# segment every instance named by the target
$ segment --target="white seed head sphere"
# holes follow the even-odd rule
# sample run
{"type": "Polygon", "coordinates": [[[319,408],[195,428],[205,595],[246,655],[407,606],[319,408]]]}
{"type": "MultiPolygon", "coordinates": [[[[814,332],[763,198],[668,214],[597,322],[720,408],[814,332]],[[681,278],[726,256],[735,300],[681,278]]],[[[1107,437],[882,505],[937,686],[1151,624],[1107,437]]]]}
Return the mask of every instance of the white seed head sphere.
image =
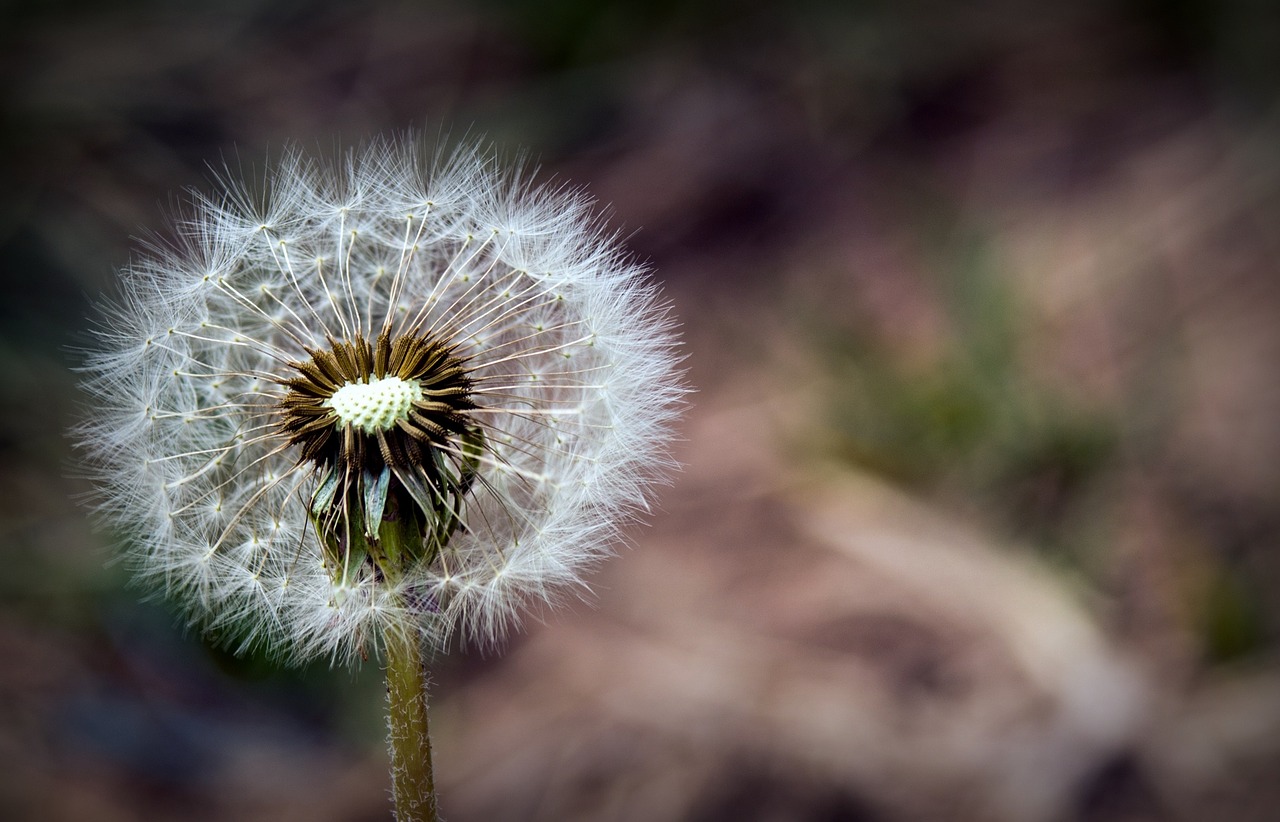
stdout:
{"type": "Polygon", "coordinates": [[[126,534],[137,573],[183,603],[194,623],[241,647],[261,645],[295,662],[323,656],[344,663],[378,650],[389,631],[442,647],[455,632],[475,642],[499,639],[530,603],[583,585],[583,574],[616,543],[619,529],[671,466],[667,442],[683,394],[671,321],[640,267],[602,226],[583,195],[529,184],[476,147],[432,155],[407,139],[377,142],[331,166],[290,150],[256,191],[226,180],[214,196],[196,194],[191,212],[175,223],[174,238],[121,272],[122,296],[104,311],[99,349],[86,365],[91,414],[77,432],[98,488],[97,507],[126,534]],[[381,553],[377,524],[414,522],[414,547],[392,561],[381,553]]]}

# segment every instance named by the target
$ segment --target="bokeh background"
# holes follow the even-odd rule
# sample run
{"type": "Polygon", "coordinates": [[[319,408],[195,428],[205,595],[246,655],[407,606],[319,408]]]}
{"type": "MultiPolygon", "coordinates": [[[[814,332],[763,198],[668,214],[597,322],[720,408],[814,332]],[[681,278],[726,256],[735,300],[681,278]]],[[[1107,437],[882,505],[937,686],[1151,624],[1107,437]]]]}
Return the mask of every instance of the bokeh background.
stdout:
{"type": "Polygon", "coordinates": [[[78,395],[73,372],[95,302],[186,186],[207,187],[212,167],[255,167],[288,140],[328,151],[409,127],[442,141],[480,135],[538,163],[541,177],[589,186],[655,273],[683,325],[693,397],[676,451],[686,467],[630,547],[595,576],[596,600],[540,615],[500,650],[462,649],[435,661],[434,738],[443,807],[449,820],[1263,820],[1280,816],[1280,6],[1267,0],[1089,0],[1066,3],[789,0],[785,3],[552,0],[548,2],[114,2],[31,0],[0,5],[0,277],[0,818],[16,820],[388,820],[380,672],[276,669],[266,658],[234,658],[182,628],[167,605],[128,587],[109,535],[90,528],[65,430],[94,398],[78,395]]]}

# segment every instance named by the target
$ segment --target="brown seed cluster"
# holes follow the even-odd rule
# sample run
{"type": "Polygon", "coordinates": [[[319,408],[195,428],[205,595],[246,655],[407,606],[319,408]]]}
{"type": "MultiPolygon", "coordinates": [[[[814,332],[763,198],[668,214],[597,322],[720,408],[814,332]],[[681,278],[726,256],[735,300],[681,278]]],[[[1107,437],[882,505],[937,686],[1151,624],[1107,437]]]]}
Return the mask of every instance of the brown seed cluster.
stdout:
{"type": "Polygon", "coordinates": [[[373,344],[360,335],[349,341],[330,340],[330,349],[307,350],[310,360],[290,363],[299,375],[279,381],[289,390],[279,404],[281,430],[299,450],[299,462],[311,461],[320,469],[335,468],[350,477],[377,476],[388,466],[397,476],[420,478],[438,489],[438,451],[476,427],[466,412],[477,407],[472,399],[473,386],[464,362],[447,343],[428,337],[405,333],[392,340],[385,332],[373,344]],[[390,377],[418,383],[422,397],[414,401],[406,416],[384,430],[364,431],[343,421],[328,402],[341,387],[390,377]]]}

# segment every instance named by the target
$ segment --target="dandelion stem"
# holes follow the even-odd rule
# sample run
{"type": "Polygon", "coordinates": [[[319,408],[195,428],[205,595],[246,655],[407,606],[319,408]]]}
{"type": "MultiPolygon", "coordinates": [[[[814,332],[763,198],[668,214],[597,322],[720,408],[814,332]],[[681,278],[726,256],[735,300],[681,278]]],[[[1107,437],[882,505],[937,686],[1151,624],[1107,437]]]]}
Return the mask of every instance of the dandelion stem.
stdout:
{"type": "Polygon", "coordinates": [[[386,649],[390,742],[396,822],[439,822],[433,775],[428,720],[427,678],[421,646],[416,636],[389,632],[386,649]]]}

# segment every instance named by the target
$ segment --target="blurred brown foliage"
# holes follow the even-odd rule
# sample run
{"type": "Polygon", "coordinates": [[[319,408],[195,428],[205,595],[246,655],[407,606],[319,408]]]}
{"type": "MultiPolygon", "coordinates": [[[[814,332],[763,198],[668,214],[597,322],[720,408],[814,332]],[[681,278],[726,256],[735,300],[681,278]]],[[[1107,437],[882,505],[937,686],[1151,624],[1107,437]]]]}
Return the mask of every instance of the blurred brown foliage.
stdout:
{"type": "Polygon", "coordinates": [[[70,369],[87,337],[88,308],[174,193],[226,165],[251,174],[286,140],[330,151],[387,130],[484,137],[531,151],[545,175],[588,186],[654,267],[685,328],[694,398],[679,456],[688,465],[646,529],[599,575],[596,602],[549,614],[497,653],[466,648],[436,661],[436,744],[444,807],[450,819],[927,820],[1162,820],[1275,818],[1280,741],[1277,544],[1280,533],[1280,141],[1280,11],[1264,0],[1100,1],[1039,7],[1012,2],[548,3],[10,2],[3,9],[0,241],[6,299],[0,302],[0,771],[0,816],[12,819],[387,819],[378,672],[275,671],[265,658],[236,659],[177,630],[162,603],[136,604],[108,534],[90,531],[64,430],[84,404],[70,369]]]}

